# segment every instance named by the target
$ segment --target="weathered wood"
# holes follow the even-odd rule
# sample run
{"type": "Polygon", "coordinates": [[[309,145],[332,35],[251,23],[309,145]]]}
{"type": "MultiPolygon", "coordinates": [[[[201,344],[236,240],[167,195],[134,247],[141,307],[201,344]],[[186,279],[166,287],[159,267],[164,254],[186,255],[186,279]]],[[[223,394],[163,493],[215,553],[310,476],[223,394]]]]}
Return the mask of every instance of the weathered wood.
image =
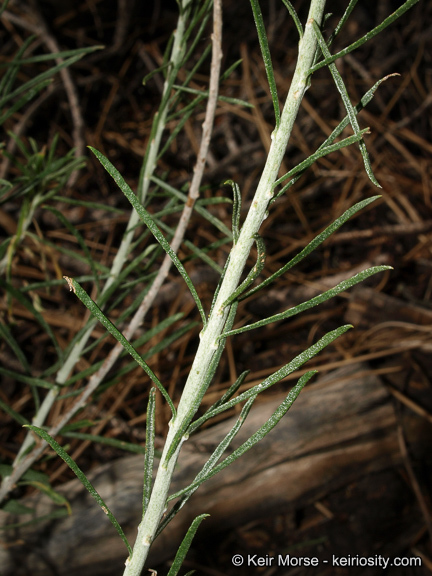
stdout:
{"type": "MultiPolygon", "coordinates": [[[[355,479],[399,462],[399,451],[395,428],[395,417],[388,394],[378,379],[363,366],[356,364],[327,375],[303,391],[289,413],[265,439],[237,462],[201,487],[167,529],[155,542],[149,565],[155,565],[171,557],[194,517],[204,511],[212,515],[200,526],[200,531],[209,533],[232,528],[251,519],[301,506],[355,479]]],[[[66,518],[3,533],[3,546],[0,550],[0,573],[4,576],[49,576],[98,576],[121,573],[126,554],[125,547],[105,516],[78,481],[73,480],[58,489],[71,503],[73,514],[66,518]]],[[[121,523],[129,539],[133,543],[140,514],[142,483],[142,456],[129,456],[118,460],[90,473],[89,477],[121,523]]],[[[234,421],[226,421],[193,437],[185,444],[172,490],[178,490],[192,480],[217,444],[231,427],[234,421]]],[[[239,446],[269,417],[285,397],[278,395],[256,405],[233,443],[233,448],[239,446]]],[[[39,516],[46,514],[54,508],[47,498],[36,494],[25,503],[35,505],[39,516]]],[[[0,524],[12,523],[17,519],[4,514],[0,518],[0,524]]]]}

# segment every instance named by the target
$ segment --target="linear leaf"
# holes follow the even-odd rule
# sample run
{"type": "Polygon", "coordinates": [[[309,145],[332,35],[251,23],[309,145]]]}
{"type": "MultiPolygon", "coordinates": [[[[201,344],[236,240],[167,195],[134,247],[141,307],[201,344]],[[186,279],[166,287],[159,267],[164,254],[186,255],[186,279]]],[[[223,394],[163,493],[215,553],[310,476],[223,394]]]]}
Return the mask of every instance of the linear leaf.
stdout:
{"type": "Polygon", "coordinates": [[[167,502],[177,498],[185,494],[189,497],[205,480],[209,472],[214,468],[216,464],[230,444],[233,439],[237,434],[243,425],[257,395],[255,395],[248,399],[239,416],[231,429],[228,433],[218,445],[200,471],[192,482],[191,485],[172,495],[168,498],[167,502]],[[192,485],[195,487],[191,489],[192,485]]]}
{"type": "Polygon", "coordinates": [[[21,425],[23,425],[28,424],[28,420],[21,415],[12,408],[5,402],[0,398],[0,408],[7,414],[17,422],[21,425]]]}
{"type": "Polygon", "coordinates": [[[190,240],[184,240],[184,244],[195,256],[199,258],[205,263],[212,268],[219,274],[221,274],[223,270],[212,258],[212,257],[207,254],[205,250],[201,249],[193,244],[190,240]]]}
{"type": "Polygon", "coordinates": [[[86,201],[79,199],[70,198],[63,196],[57,196],[57,195],[53,197],[53,200],[71,205],[75,205],[87,208],[93,210],[100,210],[117,214],[123,214],[123,210],[119,208],[105,204],[97,203],[99,202],[86,201]]]}
{"type": "Polygon", "coordinates": [[[80,49],[81,53],[80,53],[65,60],[59,64],[38,75],[20,86],[15,90],[0,100],[0,108],[4,107],[7,102],[13,99],[17,96],[32,89],[43,81],[53,76],[62,69],[71,65],[82,58],[84,54],[84,50],[88,53],[102,48],[102,46],[96,46],[86,49],[80,49]]]}
{"type": "Polygon", "coordinates": [[[50,338],[53,343],[58,357],[60,361],[63,361],[63,353],[51,328],[44,318],[42,314],[37,310],[28,298],[27,298],[18,290],[9,283],[0,278],[0,286],[5,290],[22,305],[28,310],[30,311],[32,315],[42,327],[50,338]]]}
{"type": "Polygon", "coordinates": [[[203,519],[209,516],[209,514],[202,514],[194,519],[190,527],[177,552],[174,560],[169,571],[167,576],[177,576],[186,555],[190,547],[197,530],[203,519]]]}
{"type": "Polygon", "coordinates": [[[60,211],[53,207],[48,205],[44,207],[49,211],[56,216],[63,225],[75,238],[83,252],[87,263],[91,270],[93,275],[93,279],[98,287],[98,293],[100,289],[100,285],[99,278],[95,264],[95,261],[90,252],[84,239],[77,228],[71,223],[69,219],[64,216],[60,211]]]}
{"type": "Polygon", "coordinates": [[[27,374],[31,374],[31,369],[28,363],[24,353],[22,351],[20,346],[16,340],[7,326],[0,321],[0,337],[2,337],[11,349],[27,374]]]}
{"type": "Polygon", "coordinates": [[[275,114],[275,121],[276,129],[279,128],[280,122],[280,112],[277,88],[273,70],[272,62],[264,23],[260,7],[258,0],[250,0],[258,35],[260,46],[265,67],[275,114]]]}
{"type": "Polygon", "coordinates": [[[233,201],[232,224],[232,229],[233,241],[234,245],[237,243],[240,232],[240,225],[241,203],[241,194],[240,189],[237,183],[232,180],[228,180],[224,182],[224,185],[229,185],[232,187],[233,195],[233,201]]]}
{"type": "MultiPolygon", "coordinates": [[[[273,184],[273,188],[279,185],[285,180],[294,176],[300,172],[301,174],[317,160],[331,153],[338,151],[343,148],[351,145],[362,140],[363,135],[370,132],[369,128],[362,129],[356,134],[350,136],[338,142],[324,146],[326,147],[320,146],[317,151],[309,156],[280,178],[273,184]]],[[[288,187],[284,187],[278,194],[278,197],[284,193],[288,187]]]]}
{"type": "Polygon", "coordinates": [[[65,437],[76,438],[82,440],[88,440],[92,442],[109,446],[125,451],[130,452],[136,454],[145,454],[145,447],[139,445],[109,437],[79,432],[66,432],[63,430],[61,430],[61,435],[65,437]]]}
{"type": "Polygon", "coordinates": [[[290,392],[286,398],[264,425],[245,442],[240,446],[229,456],[223,460],[220,464],[209,469],[208,472],[183,490],[172,496],[172,498],[180,496],[185,492],[193,490],[228,466],[248,451],[267,435],[278,423],[290,408],[306,384],[317,372],[315,369],[304,374],[290,392]]]}
{"type": "MultiPolygon", "coordinates": [[[[224,102],[232,104],[237,106],[241,106],[249,108],[253,108],[255,106],[246,101],[241,99],[219,95],[218,96],[218,100],[224,102]]],[[[208,91],[204,91],[200,90],[177,85],[172,86],[182,92],[193,94],[200,97],[200,99],[204,99],[208,97],[208,91]]],[[[170,119],[180,114],[179,112],[175,112],[170,119]]],[[[180,112],[183,113],[183,110],[180,112]]]]}
{"type": "Polygon", "coordinates": [[[285,311],[254,323],[231,331],[223,334],[223,337],[228,337],[267,325],[271,323],[291,317],[320,304],[328,300],[377,273],[393,268],[389,266],[376,266],[365,270],[348,279],[341,282],[331,289],[328,290],[311,299],[285,311]]]}
{"type": "Polygon", "coordinates": [[[211,419],[213,411],[231,399],[243,383],[246,378],[250,372],[250,370],[245,370],[237,379],[228,389],[219,400],[218,400],[211,406],[207,410],[201,418],[199,426],[195,426],[195,421],[190,425],[187,432],[190,435],[200,426],[205,422],[204,417],[208,415],[208,419],[211,419]]]}
{"type": "Polygon", "coordinates": [[[331,35],[328,42],[328,46],[330,46],[333,41],[347,21],[358,1],[359,0],[350,0],[350,2],[344,13],[342,17],[335,28],[335,29],[331,35]]]}
{"type": "MultiPolygon", "coordinates": [[[[332,150],[331,146],[336,138],[339,136],[350,122],[348,114],[338,125],[316,151],[316,154],[324,150],[328,152],[332,150]]],[[[356,114],[359,114],[373,98],[377,89],[382,82],[393,76],[397,76],[399,74],[389,74],[378,81],[365,93],[358,104],[354,108],[356,114]]],[[[296,166],[291,172],[296,171],[296,174],[284,188],[275,195],[270,202],[271,204],[275,201],[291,187],[302,176],[303,172],[298,173],[296,166]]],[[[346,143],[348,139],[340,141],[340,144],[346,143]]],[[[322,156],[318,155],[317,154],[316,159],[322,156]]],[[[349,137],[353,139],[356,135],[349,137]]],[[[286,178],[282,177],[282,181],[286,178]]]]}
{"type": "Polygon", "coordinates": [[[32,425],[27,425],[25,426],[33,431],[49,444],[54,451],[60,456],[71,469],[103,510],[117,531],[127,548],[129,555],[132,555],[132,550],[122,529],[115,517],[106,505],[104,501],[83,472],[74,461],[60,445],[46,432],[40,428],[32,425]]]}
{"type": "Polygon", "coordinates": [[[250,271],[245,279],[230,296],[222,305],[223,309],[230,304],[240,296],[244,291],[259,275],[264,267],[265,263],[266,254],[265,245],[263,240],[257,233],[253,236],[257,246],[257,260],[255,265],[250,271]]]}
{"type": "Polygon", "coordinates": [[[321,68],[333,62],[351,52],[361,46],[379,33],[401,16],[409,9],[416,4],[420,0],[407,0],[401,7],[396,10],[379,25],[377,26],[358,40],[344,49],[333,55],[328,57],[314,65],[310,70],[311,74],[321,68]]]}
{"type": "Polygon", "coordinates": [[[13,379],[18,382],[21,382],[30,386],[35,386],[48,389],[52,389],[56,387],[56,385],[41,378],[33,377],[15,371],[9,370],[0,366],[0,373],[13,379]]]}
{"type": "Polygon", "coordinates": [[[156,536],[161,533],[176,515],[183,507],[196,490],[201,484],[200,480],[206,477],[209,472],[216,464],[242,426],[256,397],[254,396],[249,399],[243,408],[233,427],[219,444],[207,461],[192,483],[196,486],[190,490],[184,489],[172,495],[167,499],[167,503],[181,496],[182,497],[171,509],[158,528],[156,536]]]}
{"type": "Polygon", "coordinates": [[[215,416],[250,398],[250,397],[267,389],[298,369],[309,360],[315,356],[336,339],[352,328],[352,325],[344,325],[336,329],[327,333],[315,343],[277,371],[265,379],[264,381],[221,405],[210,413],[199,418],[193,423],[195,428],[200,426],[203,421],[215,416]]]}
{"type": "Polygon", "coordinates": [[[89,47],[76,49],[53,53],[39,55],[28,58],[15,58],[10,62],[6,62],[0,63],[0,69],[9,67],[17,65],[20,66],[26,64],[32,64],[45,61],[57,59],[62,59],[67,58],[72,56],[83,55],[94,52],[95,50],[102,49],[104,46],[89,47]]]}
{"type": "Polygon", "coordinates": [[[207,322],[203,307],[195,288],[183,265],[176,254],[172,249],[167,241],[156,225],[151,215],[142,205],[136,196],[118,171],[109,161],[105,156],[92,147],[89,147],[105,169],[111,176],[125,195],[137,213],[152,233],[156,239],[171,259],[185,281],[196,303],[202,319],[205,328],[207,322]]]}
{"type": "MultiPolygon", "coordinates": [[[[334,63],[329,64],[329,68],[337,88],[341,96],[346,109],[352,127],[355,134],[359,135],[361,131],[357,119],[356,113],[352,104],[342,77],[334,63]]],[[[359,144],[360,151],[362,155],[366,172],[369,178],[377,187],[381,188],[373,173],[373,172],[365,142],[360,139],[359,144]]],[[[330,56],[330,52],[320,30],[319,26],[314,21],[312,24],[321,50],[326,58],[330,56]]]]}
{"type": "Polygon", "coordinates": [[[304,31],[301,23],[296,11],[295,10],[293,6],[289,0],[282,0],[290,14],[295,24],[298,31],[300,40],[303,38],[304,31]]]}
{"type": "Polygon", "coordinates": [[[155,425],[155,393],[156,391],[153,387],[150,391],[147,410],[146,429],[146,443],[145,448],[144,469],[143,492],[143,518],[147,509],[150,498],[151,492],[154,457],[155,425]]]}
{"type": "Polygon", "coordinates": [[[159,390],[169,405],[174,418],[176,412],[175,408],[167,391],[154,373],[135,349],[109,319],[105,315],[102,311],[83,289],[76,280],[65,277],[70,289],[102,324],[115,339],[122,344],[125,349],[143,369],[159,390]]]}
{"type": "MultiPolygon", "coordinates": [[[[232,238],[232,234],[228,227],[220,220],[203,207],[203,205],[200,200],[195,203],[194,208],[195,211],[207,220],[230,239],[232,238]]],[[[157,184],[168,193],[177,196],[184,204],[187,200],[187,195],[173,187],[154,175],[151,179],[151,181],[157,184]]]]}
{"type": "Polygon", "coordinates": [[[329,226],[324,231],[319,234],[297,255],[279,270],[273,274],[268,278],[245,294],[241,295],[239,298],[240,301],[254,294],[267,286],[277,278],[296,265],[307,256],[311,253],[330,236],[336,231],[348,220],[359,211],[379,198],[381,196],[375,196],[359,202],[347,210],[329,226]]]}

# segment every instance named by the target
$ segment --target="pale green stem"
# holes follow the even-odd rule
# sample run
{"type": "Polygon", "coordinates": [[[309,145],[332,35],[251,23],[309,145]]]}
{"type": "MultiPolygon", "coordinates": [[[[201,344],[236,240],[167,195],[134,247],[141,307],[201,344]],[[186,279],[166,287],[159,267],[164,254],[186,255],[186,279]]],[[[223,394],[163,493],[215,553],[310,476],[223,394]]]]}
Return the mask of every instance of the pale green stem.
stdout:
{"type": "Polygon", "coordinates": [[[140,576],[152,542],[165,509],[170,484],[180,447],[178,447],[168,462],[167,455],[177,433],[185,428],[185,424],[191,417],[191,411],[196,412],[204,393],[203,384],[225,323],[229,308],[223,308],[223,304],[236,289],[254,241],[254,237],[266,216],[268,205],[273,196],[273,185],[278,175],[295,119],[308,84],[308,73],[313,63],[317,42],[312,26],[313,21],[321,24],[325,6],[325,0],[312,0],[304,35],[299,44],[299,54],[296,68],[279,126],[272,134],[272,142],[266,163],[252,203],[239,237],[230,254],[230,261],[218,297],[207,325],[201,334],[201,340],[187,381],[179,403],[176,417],[172,420],[147,510],[140,525],[132,556],[127,562],[123,576],[140,576]]]}

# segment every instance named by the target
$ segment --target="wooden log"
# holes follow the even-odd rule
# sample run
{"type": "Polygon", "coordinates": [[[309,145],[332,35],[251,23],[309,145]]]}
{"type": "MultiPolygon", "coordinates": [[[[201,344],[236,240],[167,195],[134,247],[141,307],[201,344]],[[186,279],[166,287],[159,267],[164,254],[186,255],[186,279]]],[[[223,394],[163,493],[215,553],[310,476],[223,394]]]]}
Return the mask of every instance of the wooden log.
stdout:
{"type": "MultiPolygon", "coordinates": [[[[290,411],[267,437],[238,461],[202,486],[155,542],[149,562],[149,567],[171,558],[194,517],[204,512],[212,515],[199,527],[202,534],[231,529],[251,519],[302,506],[368,473],[392,466],[400,461],[395,426],[395,416],[389,396],[377,377],[370,373],[365,365],[355,364],[326,375],[302,392],[290,411]]],[[[121,574],[127,554],[124,545],[104,514],[76,479],[57,489],[71,502],[72,515],[61,519],[3,532],[0,554],[0,575],[5,576],[49,576],[106,576],[110,574],[121,574]]],[[[132,544],[140,516],[142,493],[143,460],[141,456],[129,456],[100,467],[87,475],[118,519],[132,544]]],[[[174,480],[173,492],[191,482],[217,444],[227,433],[235,420],[226,421],[193,436],[184,446],[174,480]]],[[[258,403],[253,409],[232,445],[233,449],[245,441],[270,416],[285,397],[278,394],[258,403]]],[[[44,496],[35,495],[22,502],[36,508],[39,517],[53,510],[52,502],[44,496]]],[[[1,513],[0,526],[17,522],[17,517],[1,513]]]]}

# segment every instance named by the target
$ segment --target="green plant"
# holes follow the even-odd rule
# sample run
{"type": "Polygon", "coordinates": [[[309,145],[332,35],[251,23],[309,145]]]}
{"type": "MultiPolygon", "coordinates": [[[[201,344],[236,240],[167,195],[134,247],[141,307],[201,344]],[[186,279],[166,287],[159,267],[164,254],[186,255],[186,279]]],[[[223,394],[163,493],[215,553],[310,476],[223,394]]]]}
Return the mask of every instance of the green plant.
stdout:
{"type": "MultiPolygon", "coordinates": [[[[334,38],[339,34],[357,3],[353,0],[328,40],[323,37],[325,0],[311,0],[307,23],[304,28],[289,1],[283,0],[296,25],[300,37],[298,63],[282,113],[266,34],[258,0],[251,0],[275,114],[275,128],[272,134],[272,143],[263,172],[246,218],[240,222],[241,194],[237,183],[227,181],[233,192],[232,228],[229,232],[198,203],[200,184],[216,106],[220,76],[221,2],[214,0],[211,79],[208,93],[189,88],[190,79],[208,55],[206,50],[181,85],[176,83],[180,69],[186,65],[204,30],[212,5],[210,1],[199,2],[179,1],[179,18],[177,28],[161,69],[166,78],[160,107],[153,123],[151,139],[143,163],[137,190],[135,194],[111,162],[96,149],[91,150],[120,188],[133,207],[128,225],[115,260],[110,270],[94,271],[95,279],[105,281],[96,299],[92,299],[76,279],[66,278],[70,288],[94,316],[65,353],[60,354],[55,384],[45,381],[50,390],[41,405],[36,420],[27,426],[44,440],[36,448],[30,433],[9,475],[4,478],[1,495],[7,494],[11,486],[40,455],[48,444],[64,459],[91,491],[101,506],[106,507],[77,466],[52,437],[62,431],[97,388],[122,351],[126,350],[148,375],[154,384],[148,404],[144,483],[143,515],[133,551],[115,519],[113,523],[125,541],[129,554],[125,572],[128,576],[141,574],[152,541],[184,505],[199,486],[250,449],[279,422],[315,371],[306,372],[289,393],[286,399],[265,424],[231,455],[219,462],[244,421],[257,395],[303,365],[351,327],[346,325],[330,331],[276,372],[248,391],[235,396],[246,375],[242,374],[219,400],[200,417],[195,418],[203,397],[214,376],[225,347],[227,338],[297,314],[321,303],[379,272],[389,270],[389,266],[378,266],[367,269],[304,303],[250,325],[233,329],[238,303],[267,286],[310,254],[351,217],[378,197],[373,197],[359,202],[339,217],[282,268],[261,282],[260,275],[265,266],[266,248],[259,230],[273,204],[318,159],[349,145],[358,143],[369,179],[377,186],[363,137],[369,130],[359,128],[357,115],[372,98],[382,79],[368,91],[356,106],[352,105],[342,78],[334,62],[377,34],[418,1],[408,0],[379,26],[355,43],[332,56],[329,49],[334,38]],[[184,279],[196,303],[202,322],[200,341],[181,399],[176,407],[162,383],[130,341],[166,276],[172,263],[184,279]],[[346,116],[313,155],[280,177],[279,171],[304,93],[309,88],[313,72],[328,65],[346,110],[346,116]],[[221,273],[210,311],[206,313],[196,289],[177,253],[191,214],[194,209],[221,229],[232,243],[232,249],[221,273]],[[121,332],[108,317],[110,299],[116,291],[123,289],[130,268],[126,264],[137,226],[140,219],[154,238],[151,250],[155,256],[164,251],[166,255],[159,272],[142,293],[125,330],[121,332]],[[170,482],[182,445],[201,425],[220,413],[245,401],[236,424],[214,452],[193,483],[175,494],[169,495],[170,482]],[[201,146],[193,180],[187,196],[155,175],[157,161],[201,102],[208,99],[201,146]],[[42,428],[46,415],[61,391],[68,383],[69,373],[83,352],[97,320],[118,342],[106,362],[87,373],[92,376],[82,395],[57,425],[48,430],[42,428]],[[155,400],[156,388],[170,407],[172,418],[156,478],[153,484],[155,400]],[[166,210],[178,211],[183,204],[179,226],[175,230],[167,229],[170,243],[162,233],[163,220],[147,211],[150,186],[155,185],[167,195],[166,210]],[[162,138],[167,122],[174,118],[180,118],[176,128],[162,145],[162,138]],[[256,262],[245,276],[244,271],[254,244],[257,252],[256,262]],[[192,99],[179,113],[178,106],[184,94],[192,94],[192,99]],[[339,139],[348,124],[352,128],[354,135],[339,139]],[[167,505],[172,501],[176,502],[163,518],[167,505]]],[[[195,520],[181,545],[169,575],[176,574],[204,514],[195,520]]],[[[197,251],[197,255],[204,259],[205,255],[197,251]]]]}

